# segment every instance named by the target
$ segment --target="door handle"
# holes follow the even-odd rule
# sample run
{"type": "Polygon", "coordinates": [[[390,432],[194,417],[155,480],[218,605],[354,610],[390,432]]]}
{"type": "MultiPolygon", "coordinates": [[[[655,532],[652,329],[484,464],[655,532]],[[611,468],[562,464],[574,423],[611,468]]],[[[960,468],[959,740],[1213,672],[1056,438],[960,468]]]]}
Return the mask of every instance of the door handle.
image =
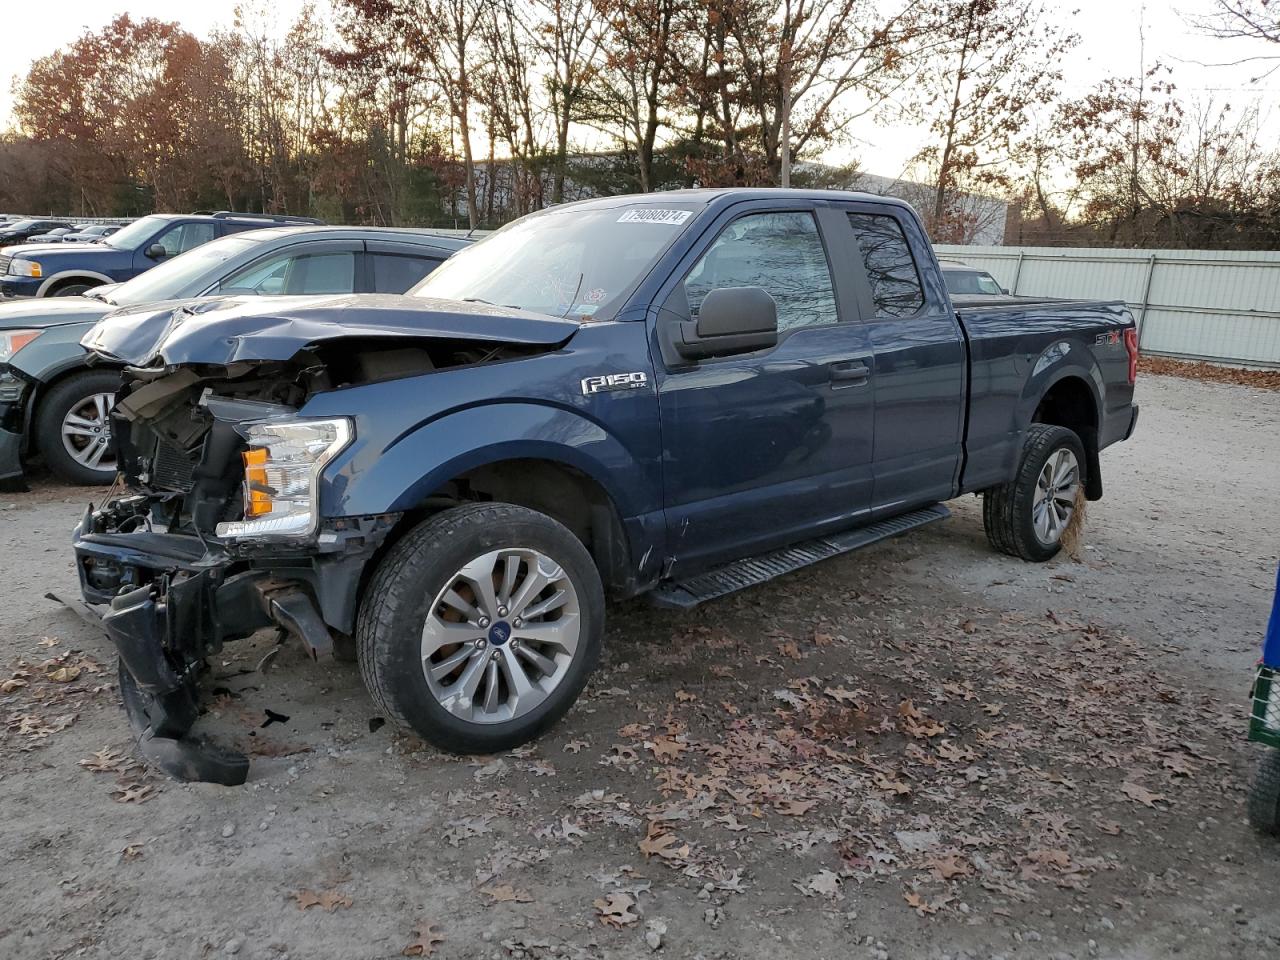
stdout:
{"type": "Polygon", "coordinates": [[[870,367],[862,361],[852,360],[832,363],[828,365],[831,382],[843,382],[853,384],[866,382],[870,375],[870,367]]]}

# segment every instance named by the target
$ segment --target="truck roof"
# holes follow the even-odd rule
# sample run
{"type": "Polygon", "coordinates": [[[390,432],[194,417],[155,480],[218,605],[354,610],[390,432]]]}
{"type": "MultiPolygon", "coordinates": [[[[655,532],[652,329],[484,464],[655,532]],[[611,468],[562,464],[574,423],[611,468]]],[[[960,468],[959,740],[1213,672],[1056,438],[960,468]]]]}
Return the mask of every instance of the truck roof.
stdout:
{"type": "Polygon", "coordinates": [[[901,199],[862,192],[841,190],[763,187],[704,187],[607,196],[588,199],[546,208],[548,210],[608,208],[627,205],[660,203],[664,199],[701,203],[716,207],[750,200],[786,200],[791,199],[854,202],[873,202],[911,210],[910,205],[901,199]]]}

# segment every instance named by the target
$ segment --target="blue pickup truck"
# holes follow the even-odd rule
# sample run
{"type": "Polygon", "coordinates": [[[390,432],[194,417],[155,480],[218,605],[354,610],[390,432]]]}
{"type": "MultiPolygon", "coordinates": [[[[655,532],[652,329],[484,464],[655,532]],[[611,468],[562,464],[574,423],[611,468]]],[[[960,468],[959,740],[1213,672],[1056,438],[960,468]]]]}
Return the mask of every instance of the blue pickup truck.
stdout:
{"type": "Polygon", "coordinates": [[[220,211],[211,213],[150,215],[135,221],[92,244],[62,243],[24,243],[6,247],[0,255],[0,297],[78,296],[99,285],[123,283],[162,262],[222,236],[265,227],[323,223],[311,218],[220,211]]]}
{"type": "Polygon", "coordinates": [[[996,550],[1034,562],[1050,559],[1082,501],[1102,496],[1100,451],[1134,431],[1137,345],[1132,318],[1121,303],[1024,302],[956,313],[919,219],[905,203],[866,195],[820,191],[696,190],[584,201],[527,216],[458,254],[406,295],[227,302],[119,316],[86,335],[85,346],[126,369],[113,417],[113,443],[128,489],[84,515],[73,537],[84,598],[106,606],[103,620],[121,655],[123,694],[145,754],[177,775],[236,782],[248,761],[200,749],[190,736],[201,664],[225,643],[273,625],[296,637],[313,655],[353,656],[383,714],[448,751],[501,751],[536,736],[568,711],[600,655],[606,599],[648,593],[655,603],[681,609],[947,517],[944,500],[980,492],[987,535],[996,550]]]}

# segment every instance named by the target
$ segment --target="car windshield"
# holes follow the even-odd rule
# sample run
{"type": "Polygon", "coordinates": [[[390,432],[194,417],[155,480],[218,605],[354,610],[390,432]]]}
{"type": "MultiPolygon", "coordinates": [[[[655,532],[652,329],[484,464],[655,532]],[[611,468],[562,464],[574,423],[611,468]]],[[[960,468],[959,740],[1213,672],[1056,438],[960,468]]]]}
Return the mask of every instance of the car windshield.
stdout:
{"type": "Polygon", "coordinates": [[[450,258],[409,293],[414,296],[477,301],[581,320],[609,320],[660,255],[685,228],[701,205],[648,196],[643,203],[549,211],[518,220],[450,258]]]}
{"type": "Polygon", "coordinates": [[[27,219],[4,225],[3,229],[7,231],[12,230],[16,231],[28,229],[41,223],[42,221],[31,219],[27,219]]]}
{"type": "Polygon", "coordinates": [[[980,271],[948,270],[943,272],[949,294],[966,295],[983,294],[981,295],[1001,295],[1003,291],[997,282],[990,274],[980,271]]]}
{"type": "Polygon", "coordinates": [[[251,236],[231,236],[209,242],[164,262],[133,279],[114,288],[104,299],[115,305],[126,306],[198,295],[208,286],[224,276],[224,272],[216,272],[204,282],[193,284],[220,264],[258,243],[251,236]]]}
{"type": "Polygon", "coordinates": [[[148,216],[135,221],[117,232],[104,241],[108,245],[121,249],[130,250],[134,249],[167,222],[167,218],[160,216],[148,216]]]}

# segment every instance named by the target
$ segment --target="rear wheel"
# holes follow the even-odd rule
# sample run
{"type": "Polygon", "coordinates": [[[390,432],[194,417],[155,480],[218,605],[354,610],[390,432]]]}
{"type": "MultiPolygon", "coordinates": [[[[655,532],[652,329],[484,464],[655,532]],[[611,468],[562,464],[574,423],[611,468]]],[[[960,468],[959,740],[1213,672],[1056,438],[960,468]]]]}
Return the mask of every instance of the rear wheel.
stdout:
{"type": "Polygon", "coordinates": [[[1079,437],[1067,427],[1033,423],[1027,430],[1017,474],[1011,482],[984,491],[983,518],[989,541],[998,551],[1030,561],[1041,562],[1050,559],[1060,551],[1063,534],[1070,525],[1084,481],[1085,452],[1079,437]]]}
{"type": "Polygon", "coordinates": [[[539,736],[569,710],[599,658],[604,619],[603,591],[598,571],[583,544],[565,526],[534,510],[507,504],[473,504],[447,510],[423,522],[391,550],[366,588],[357,627],[357,647],[362,673],[371,694],[386,716],[444,750],[457,753],[486,753],[508,749],[539,736]]]}
{"type": "Polygon", "coordinates": [[[1280,835],[1280,750],[1268,749],[1260,761],[1248,794],[1247,812],[1249,821],[1255,830],[1273,836],[1280,835]]]}
{"type": "Polygon", "coordinates": [[[116,473],[116,460],[110,444],[110,425],[109,416],[120,381],[120,374],[114,370],[98,370],[76,374],[57,384],[42,401],[36,419],[36,441],[49,468],[62,479],[75,484],[98,485],[111,483],[116,473]]]}

